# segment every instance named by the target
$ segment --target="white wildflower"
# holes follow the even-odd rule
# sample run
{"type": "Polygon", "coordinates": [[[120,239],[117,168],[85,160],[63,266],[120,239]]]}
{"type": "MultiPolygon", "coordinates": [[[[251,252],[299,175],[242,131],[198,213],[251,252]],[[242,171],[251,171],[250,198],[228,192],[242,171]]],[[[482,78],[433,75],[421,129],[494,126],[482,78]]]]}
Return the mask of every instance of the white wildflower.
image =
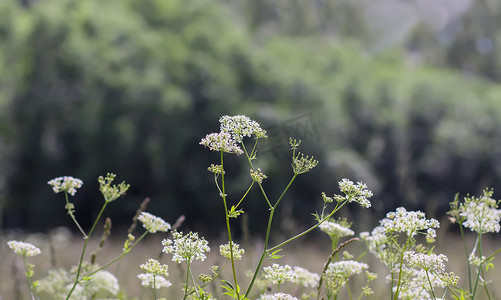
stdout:
{"type": "Polygon", "coordinates": [[[206,135],[206,137],[201,140],[199,144],[209,148],[210,150],[215,151],[229,153],[234,153],[239,155],[243,153],[243,152],[240,148],[231,137],[230,133],[223,132],[218,133],[213,133],[206,135]]]}
{"type": "Polygon", "coordinates": [[[112,295],[116,295],[119,291],[119,287],[118,280],[113,274],[105,270],[101,270],[94,274],[90,280],[90,284],[93,294],[100,292],[108,293],[112,295]]]}
{"type": "Polygon", "coordinates": [[[346,196],[335,195],[334,199],[339,202],[343,202],[345,201],[352,202],[354,201],[360,204],[362,207],[367,208],[371,207],[371,202],[367,199],[373,196],[373,193],[367,189],[367,185],[359,181],[356,185],[350,180],[346,179],[342,179],[338,184],[340,189],[346,196]]]}
{"type": "MultiPolygon", "coordinates": [[[[232,241],[231,243],[232,247],[233,257],[234,260],[238,260],[242,259],[242,255],[246,252],[243,248],[240,248],[240,245],[232,241]]],[[[228,243],[220,245],[219,249],[221,255],[228,259],[231,259],[230,247],[230,243],[228,241],[228,243]]]]}
{"type": "Polygon", "coordinates": [[[258,299],[261,300],[299,300],[299,299],[289,294],[283,293],[277,293],[273,294],[269,294],[261,295],[262,296],[258,299]]]}
{"type": "Polygon", "coordinates": [[[449,261],[448,260],[447,256],[443,254],[438,254],[432,253],[428,254],[422,253],[417,253],[414,251],[406,251],[404,254],[404,258],[408,263],[411,266],[420,268],[426,271],[432,271],[438,273],[445,273],[445,261],[449,261]]]}
{"type": "Polygon", "coordinates": [[[292,268],[288,265],[281,266],[277,264],[273,264],[272,266],[264,267],[263,269],[265,273],[265,278],[269,280],[274,284],[281,284],[286,282],[295,280],[297,276],[292,270],[292,268]]]}
{"type": "Polygon", "coordinates": [[[41,254],[41,250],[37,247],[29,243],[20,241],[19,241],[12,240],[7,242],[8,245],[10,249],[14,251],[14,253],[25,256],[35,256],[41,254]]]}
{"type": "Polygon", "coordinates": [[[156,233],[157,231],[164,232],[165,232],[171,229],[171,225],[163,220],[162,218],[158,217],[146,212],[141,212],[140,216],[138,218],[139,221],[141,221],[145,229],[146,229],[151,233],[156,233]]]}
{"type": "Polygon", "coordinates": [[[437,228],[440,226],[439,222],[435,219],[426,219],[424,213],[420,211],[408,211],[402,207],[396,208],[396,212],[391,212],[387,213],[386,218],[380,221],[381,224],[384,228],[386,233],[399,232],[406,233],[407,236],[412,237],[416,235],[420,231],[428,230],[430,228],[437,228]]]}
{"type": "Polygon", "coordinates": [[[77,178],[76,178],[69,176],[65,176],[61,177],[58,177],[48,181],[48,184],[52,186],[54,193],[58,193],[63,191],[66,192],[72,196],[74,196],[77,190],[78,189],[83,185],[83,181],[77,178]]]}
{"type": "Polygon", "coordinates": [[[323,223],[319,225],[319,228],[330,236],[341,238],[339,237],[352,236],[354,235],[354,231],[349,228],[335,222],[331,221],[324,221],[323,223]]]}
{"type": "Polygon", "coordinates": [[[169,254],[173,254],[172,260],[178,263],[185,261],[190,263],[194,260],[204,261],[206,258],[205,252],[209,252],[210,248],[207,241],[203,238],[199,238],[197,233],[190,232],[189,234],[183,236],[183,232],[178,232],[174,230],[172,233],[173,240],[168,239],[161,242],[164,247],[162,251],[169,254]]]}
{"type": "Polygon", "coordinates": [[[295,266],[293,270],[296,275],[296,277],[293,281],[300,284],[301,286],[306,287],[315,287],[317,286],[320,279],[319,275],[299,266],[295,266]]]}
{"type": "Polygon", "coordinates": [[[164,277],[160,275],[156,275],[149,273],[142,273],[137,276],[141,281],[141,285],[146,287],[158,289],[171,286],[171,282],[164,277]]]}
{"type": "Polygon", "coordinates": [[[241,144],[244,136],[250,137],[254,134],[256,138],[267,138],[266,131],[261,128],[260,124],[243,115],[231,116],[224,115],[219,119],[220,125],[220,132],[227,133],[231,134],[232,139],[241,144]]]}
{"type": "Polygon", "coordinates": [[[154,259],[150,258],[145,264],[141,264],[140,267],[142,270],[150,274],[157,275],[161,275],[167,277],[169,276],[168,269],[168,265],[163,264],[163,265],[158,261],[154,259]]]}
{"type": "Polygon", "coordinates": [[[469,228],[477,233],[500,232],[501,210],[497,209],[498,203],[494,199],[485,196],[479,199],[474,199],[465,203],[463,207],[464,211],[460,213],[460,216],[465,217],[466,220],[463,224],[464,227],[469,228]]]}
{"type": "Polygon", "coordinates": [[[351,260],[346,260],[344,261],[340,261],[332,263],[329,264],[327,271],[327,273],[333,273],[339,275],[343,276],[341,277],[347,278],[360,273],[365,270],[369,268],[367,264],[351,260]]]}

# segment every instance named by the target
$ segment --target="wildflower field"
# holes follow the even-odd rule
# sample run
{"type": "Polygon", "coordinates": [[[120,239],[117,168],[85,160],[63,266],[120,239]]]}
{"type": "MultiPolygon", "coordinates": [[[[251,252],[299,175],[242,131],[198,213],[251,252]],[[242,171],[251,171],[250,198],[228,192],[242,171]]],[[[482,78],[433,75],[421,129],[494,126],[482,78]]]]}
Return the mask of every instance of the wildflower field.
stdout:
{"type": "Polygon", "coordinates": [[[102,220],[103,212],[119,202],[126,195],[129,185],[125,183],[114,184],[116,175],[109,173],[98,178],[103,205],[90,230],[83,230],[70,198],[86,185],[78,178],[66,176],[49,180],[48,185],[60,199],[80,236],[76,237],[61,229],[46,234],[20,236],[10,233],[2,237],[0,295],[6,299],[287,299],[498,299],[501,295],[500,281],[495,267],[501,243],[495,238],[500,229],[501,212],[493,190],[486,188],[481,195],[462,195],[452,199],[447,217],[440,220],[430,218],[420,211],[411,211],[401,206],[387,213],[377,226],[364,232],[355,232],[351,227],[354,220],[339,217],[341,211],[351,205],[360,206],[369,216],[373,201],[378,201],[367,185],[354,179],[344,179],[336,183],[339,193],[312,195],[321,205],[320,211],[304,212],[311,215],[311,227],[297,229],[297,233],[287,237],[276,235],[276,213],[287,199],[287,192],[298,176],[304,176],[319,163],[314,157],[300,152],[301,141],[290,137],[291,167],[282,174],[291,179],[277,199],[269,196],[262,184],[264,180],[273,180],[260,165],[257,144],[268,135],[257,122],[243,115],[220,117],[220,132],[207,134],[200,142],[214,158],[214,163],[208,166],[208,176],[214,177],[214,193],[219,194],[221,208],[225,217],[221,220],[224,236],[217,240],[206,240],[203,229],[183,227],[182,217],[177,220],[165,220],[148,212],[147,200],[139,208],[129,229],[121,233],[110,231],[110,221],[102,220]],[[235,219],[244,218],[248,192],[257,188],[268,207],[263,213],[269,217],[264,234],[240,241],[235,239],[235,219]],[[227,184],[233,179],[224,167],[228,154],[238,156],[249,168],[249,177],[241,182],[241,194],[228,193],[227,184]],[[324,234],[310,237],[316,231],[324,234]]]}

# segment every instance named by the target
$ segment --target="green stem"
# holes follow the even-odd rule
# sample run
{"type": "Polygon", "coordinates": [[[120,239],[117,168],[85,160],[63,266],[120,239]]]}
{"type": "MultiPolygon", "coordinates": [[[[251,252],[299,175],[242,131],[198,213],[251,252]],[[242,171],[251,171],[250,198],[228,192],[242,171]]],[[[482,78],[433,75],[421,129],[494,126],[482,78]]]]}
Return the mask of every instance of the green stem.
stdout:
{"type": "MultiPolygon", "coordinates": [[[[289,183],[284,190],[276,202],[274,206],[271,206],[270,211],[265,239],[264,248],[256,269],[254,273],[253,277],[246,292],[245,297],[249,297],[248,296],[260,270],[263,260],[266,254],[269,249],[267,249],[270,235],[272,222],[275,210],[278,205],[293,182],[297,176],[297,174],[294,174],[289,183]]],[[[267,198],[263,188],[262,189],[262,184],[258,183],[269,204],[271,205],[267,198]]],[[[252,168],[252,163],[250,162],[252,168]]]]}
{"type": "Polygon", "coordinates": [[[405,246],[402,250],[401,253],[399,270],[399,274],[398,278],[397,289],[394,296],[394,300],[397,300],[398,298],[399,293],[401,289],[402,273],[403,266],[404,254],[406,251],[408,247],[409,241],[410,238],[408,236],[405,246]]]}
{"type": "MultiPolygon", "coordinates": [[[[234,259],[233,252],[233,246],[230,222],[229,219],[228,209],[227,204],[225,190],[225,186],[224,173],[223,171],[221,175],[222,195],[225,213],[225,217],[228,236],[229,241],[230,253],[230,257],[233,276],[235,287],[235,292],[237,296],[237,300],[240,300],[238,285],[237,279],[234,259]]],[[[223,151],[221,151],[221,166],[224,171],[223,156],[223,151]]]]}
{"type": "Polygon", "coordinates": [[[187,290],[188,290],[189,275],[190,271],[190,263],[188,259],[187,262],[187,270],[185,284],[185,288],[183,300],[185,300],[188,294],[187,290]]]}
{"type": "Polygon", "coordinates": [[[129,253],[131,249],[141,241],[141,240],[150,232],[146,231],[128,248],[128,250],[124,252],[122,252],[122,254],[117,257],[110,262],[94,271],[90,273],[85,275],[85,277],[87,277],[91,276],[100,271],[105,269],[116,262],[117,261],[124,257],[125,255],[129,253]]]}
{"type": "Polygon", "coordinates": [[[459,223],[460,231],[463,243],[463,246],[464,248],[467,261],[468,273],[469,288],[470,294],[472,293],[472,289],[471,270],[471,266],[469,256],[469,252],[467,246],[463,228],[462,223],[463,222],[459,223]]]}
{"type": "Polygon", "coordinates": [[[34,292],[33,289],[33,285],[31,279],[32,274],[31,276],[32,271],[30,267],[29,269],[27,262],[26,261],[26,255],[23,255],[23,262],[25,269],[25,274],[27,278],[27,283],[29,288],[30,294],[33,300],[35,300],[34,292]]]}
{"type": "Polygon", "coordinates": [[[68,213],[73,221],[76,225],[80,232],[83,234],[85,240],[87,237],[87,236],[83,229],[81,227],[73,213],[73,211],[67,206],[70,204],[68,198],[68,194],[65,190],[65,196],[68,213]]]}
{"type": "Polygon", "coordinates": [[[70,297],[77,285],[80,279],[79,278],[83,261],[84,256],[88,242],[96,226],[106,207],[108,203],[109,202],[105,202],[94,223],[90,230],[88,235],[85,239],[84,244],[81,255],[74,283],[66,298],[66,300],[70,299],[70,297]]]}
{"type": "Polygon", "coordinates": [[[295,236],[290,238],[283,242],[267,250],[267,252],[273,251],[296,239],[310,232],[315,229],[324,222],[330,218],[349,201],[345,201],[340,205],[336,206],[336,208],[330,213],[316,224],[311,227],[308,229],[300,233],[295,236]]]}
{"type": "MultiPolygon", "coordinates": [[[[481,273],[481,270],[483,266],[483,261],[482,261],[479,266],[477,271],[477,275],[474,286],[472,294],[472,299],[474,299],[478,285],[481,273]]],[[[482,257],[482,233],[478,233],[477,244],[479,250],[479,254],[480,260],[482,257]]]]}
{"type": "Polygon", "coordinates": [[[156,281],[156,275],[153,275],[153,284],[154,294],[155,300],[157,300],[156,281]]]}
{"type": "Polygon", "coordinates": [[[433,286],[429,277],[429,273],[426,269],[425,272],[429,286],[430,286],[430,290],[432,294],[433,299],[435,300],[436,299],[436,295],[435,295],[433,286]]]}

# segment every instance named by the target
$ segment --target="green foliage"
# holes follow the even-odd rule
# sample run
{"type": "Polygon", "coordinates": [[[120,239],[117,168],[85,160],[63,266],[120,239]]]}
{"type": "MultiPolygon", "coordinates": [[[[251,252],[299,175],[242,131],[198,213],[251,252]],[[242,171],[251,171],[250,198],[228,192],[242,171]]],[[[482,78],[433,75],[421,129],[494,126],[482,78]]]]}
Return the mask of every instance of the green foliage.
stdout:
{"type": "MultiPolygon", "coordinates": [[[[501,107],[497,104],[501,91],[497,85],[450,71],[415,65],[405,57],[405,51],[390,50],[369,56],[352,38],[366,34],[361,11],[355,2],[327,1],[321,10],[304,1],[264,1],[233,3],[218,2],[141,0],[137,1],[90,1],[52,0],[34,2],[26,8],[10,0],[0,3],[0,204],[6,213],[5,222],[10,227],[25,225],[39,229],[64,223],[63,217],[50,211],[54,203],[43,182],[50,178],[70,173],[77,175],[87,182],[108,169],[121,174],[136,188],[129,192],[131,201],[117,209],[117,218],[124,212],[132,212],[147,190],[153,201],[152,206],[167,212],[170,219],[189,211],[192,218],[212,222],[208,216],[219,213],[205,196],[211,184],[205,180],[204,161],[196,144],[204,128],[212,128],[212,120],[225,113],[245,113],[260,121],[265,128],[275,128],[278,134],[270,137],[269,148],[258,149],[264,162],[277,157],[275,148],[288,147],[281,133],[298,116],[311,112],[317,127],[317,135],[302,131],[310,139],[308,152],[324,163],[299,183],[292,198],[299,199],[316,186],[332,186],[333,178],[351,177],[363,180],[387,201],[383,206],[392,207],[399,200],[412,206],[427,206],[427,210],[444,210],[453,193],[477,190],[486,185],[495,187],[501,176],[495,168],[501,121],[501,107]],[[279,22],[267,35],[263,29],[273,21],[279,22]],[[243,23],[237,21],[243,12],[248,12],[243,23]],[[311,34],[320,28],[327,28],[322,34],[311,34]],[[269,14],[276,9],[283,18],[269,14]],[[333,42],[331,33],[340,38],[333,42]]],[[[98,193],[87,192],[74,202],[78,212],[92,213],[97,205],[98,193]]],[[[235,163],[227,171],[246,176],[244,168],[235,163]]],[[[279,193],[286,182],[278,181],[269,193],[279,193]]],[[[486,5],[477,3],[471,15],[479,14],[486,5]]],[[[251,214],[261,206],[252,203],[246,211],[251,214]]],[[[271,176],[283,168],[279,165],[266,172],[271,176]]],[[[494,16],[499,13],[499,5],[491,10],[494,16]]],[[[482,61],[486,73],[493,69],[482,61]]],[[[278,160],[286,167],[291,162],[278,160]]],[[[484,31],[477,29],[475,37],[484,31]]]]}

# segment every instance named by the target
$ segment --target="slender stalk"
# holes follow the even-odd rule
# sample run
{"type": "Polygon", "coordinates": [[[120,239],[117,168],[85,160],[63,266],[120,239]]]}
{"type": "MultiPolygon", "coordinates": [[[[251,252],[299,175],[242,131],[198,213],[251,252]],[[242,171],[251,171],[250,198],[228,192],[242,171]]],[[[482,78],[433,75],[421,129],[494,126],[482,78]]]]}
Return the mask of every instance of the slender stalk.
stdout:
{"type": "Polygon", "coordinates": [[[28,265],[26,261],[26,255],[22,255],[23,259],[23,263],[25,268],[25,274],[27,278],[27,283],[29,288],[30,294],[32,299],[35,300],[35,298],[33,290],[33,285],[31,279],[32,276],[32,272],[28,265]]]}
{"type": "Polygon", "coordinates": [[[85,275],[85,277],[87,277],[91,276],[100,271],[105,269],[119,260],[123,257],[130,252],[130,250],[142,240],[149,232],[147,231],[145,231],[129,248],[126,252],[122,252],[122,254],[117,257],[110,262],[94,271],[90,273],[85,275]]]}
{"type": "MultiPolygon", "coordinates": [[[[227,203],[226,198],[225,188],[224,171],[221,173],[221,180],[223,204],[224,204],[225,216],[226,224],[228,235],[230,251],[230,257],[233,276],[234,281],[235,285],[235,292],[237,296],[237,300],[240,300],[238,285],[237,279],[234,259],[233,252],[233,245],[232,239],[231,228],[229,218],[227,203]]],[[[224,170],[224,168],[223,151],[221,151],[221,166],[223,170],[224,170]]]]}
{"type": "Polygon", "coordinates": [[[76,225],[80,232],[83,234],[85,240],[87,237],[87,236],[83,229],[81,227],[73,213],[72,209],[69,207],[68,207],[70,204],[68,199],[68,195],[67,191],[65,191],[66,207],[68,211],[68,213],[73,221],[76,225]]]}
{"type": "Polygon", "coordinates": [[[434,292],[434,289],[429,276],[429,272],[427,271],[425,271],[425,272],[429,286],[430,286],[430,290],[432,294],[433,299],[436,299],[436,296],[434,292]]]}
{"type": "Polygon", "coordinates": [[[469,258],[469,253],[466,242],[463,227],[461,222],[459,225],[459,226],[464,248],[467,261],[468,272],[469,290],[471,295],[472,291],[472,287],[471,272],[471,266],[469,258]]]}
{"type": "Polygon", "coordinates": [[[183,300],[186,299],[186,298],[188,294],[187,290],[188,290],[189,275],[190,271],[190,262],[191,261],[187,260],[187,270],[185,283],[185,287],[183,300]]]}
{"type": "Polygon", "coordinates": [[[402,253],[400,259],[399,273],[398,278],[397,289],[394,296],[394,300],[397,300],[398,298],[399,293],[401,289],[402,275],[403,262],[404,258],[404,254],[408,247],[409,241],[409,236],[404,247],[404,249],[400,252],[402,253]]]}
{"type": "Polygon", "coordinates": [[[153,278],[153,284],[154,294],[155,300],[157,300],[157,296],[156,281],[156,275],[154,275],[153,278]]]}
{"type": "MultiPolygon", "coordinates": [[[[483,267],[483,260],[478,267],[477,275],[474,286],[472,294],[472,299],[474,299],[478,285],[481,273],[482,273],[481,271],[483,267]]],[[[482,232],[478,233],[476,248],[478,246],[479,253],[479,257],[482,258],[482,232]]]]}
{"type": "Polygon", "coordinates": [[[95,228],[105,209],[108,203],[109,202],[105,202],[94,223],[90,230],[88,235],[85,239],[84,244],[81,255],[74,284],[73,285],[66,298],[66,300],[70,299],[70,297],[77,285],[80,279],[79,278],[83,261],[83,260],[88,242],[95,228]]]}
{"type": "Polygon", "coordinates": [[[344,201],[341,205],[337,206],[330,214],[325,217],[319,222],[308,229],[300,233],[295,236],[290,238],[283,242],[267,250],[267,252],[273,251],[296,239],[310,232],[315,229],[320,225],[331,217],[349,201],[344,201]]]}

